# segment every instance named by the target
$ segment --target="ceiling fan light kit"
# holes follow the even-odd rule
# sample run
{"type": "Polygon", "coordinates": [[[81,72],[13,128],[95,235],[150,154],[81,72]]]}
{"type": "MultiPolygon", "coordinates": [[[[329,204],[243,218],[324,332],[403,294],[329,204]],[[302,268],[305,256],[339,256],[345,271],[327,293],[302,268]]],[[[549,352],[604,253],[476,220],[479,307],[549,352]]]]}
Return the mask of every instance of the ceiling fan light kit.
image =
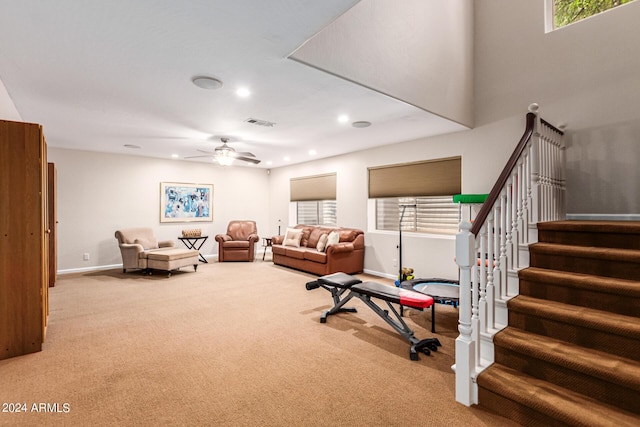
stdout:
{"type": "Polygon", "coordinates": [[[239,160],[255,164],[259,164],[261,161],[255,158],[255,154],[248,152],[238,152],[233,148],[227,145],[230,139],[222,136],[221,140],[223,144],[215,149],[213,153],[200,150],[198,150],[207,153],[206,155],[193,156],[185,157],[188,159],[194,158],[211,157],[221,165],[226,166],[230,166],[234,160],[239,160]]]}
{"type": "Polygon", "coordinates": [[[215,159],[220,165],[225,166],[230,166],[233,164],[234,158],[227,155],[217,155],[215,159]]]}

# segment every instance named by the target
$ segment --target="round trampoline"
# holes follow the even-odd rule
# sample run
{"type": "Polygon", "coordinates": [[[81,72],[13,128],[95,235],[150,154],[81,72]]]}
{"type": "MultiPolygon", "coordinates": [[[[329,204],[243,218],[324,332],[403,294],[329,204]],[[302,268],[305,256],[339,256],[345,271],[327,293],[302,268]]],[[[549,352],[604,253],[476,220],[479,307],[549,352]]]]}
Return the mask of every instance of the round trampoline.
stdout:
{"type": "MultiPolygon", "coordinates": [[[[434,299],[434,303],[446,304],[451,305],[457,308],[459,303],[459,282],[452,280],[436,278],[431,278],[427,279],[415,279],[401,283],[401,287],[404,289],[413,290],[430,296],[434,299]]],[[[432,315],[432,326],[431,331],[435,334],[435,304],[431,305],[432,315]]]]}

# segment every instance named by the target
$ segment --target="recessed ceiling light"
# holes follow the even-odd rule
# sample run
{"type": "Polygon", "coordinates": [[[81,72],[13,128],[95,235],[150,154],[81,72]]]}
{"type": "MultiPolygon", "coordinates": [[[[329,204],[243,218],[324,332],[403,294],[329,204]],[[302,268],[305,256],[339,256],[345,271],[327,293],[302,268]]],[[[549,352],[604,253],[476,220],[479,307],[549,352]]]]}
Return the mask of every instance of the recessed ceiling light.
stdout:
{"type": "Polygon", "coordinates": [[[177,154],[172,154],[171,157],[174,158],[178,158],[181,157],[177,154]]]}
{"type": "Polygon", "coordinates": [[[266,163],[267,165],[271,165],[274,163],[271,161],[267,161],[266,163]]]}
{"type": "Polygon", "coordinates": [[[357,121],[352,123],[352,126],[358,128],[365,128],[371,126],[371,122],[365,121],[357,121]]]}
{"type": "Polygon", "coordinates": [[[290,162],[290,158],[289,156],[285,156],[283,159],[283,160],[288,162],[289,160],[290,162]]]}
{"type": "Polygon", "coordinates": [[[125,144],[124,147],[131,149],[140,149],[141,147],[142,146],[131,144],[125,144]]]}
{"type": "Polygon", "coordinates": [[[238,88],[236,92],[237,95],[241,97],[247,97],[252,93],[246,88],[238,88]]]}
{"type": "Polygon", "coordinates": [[[215,78],[206,76],[197,76],[192,79],[192,81],[195,85],[201,88],[209,90],[215,90],[220,88],[224,85],[221,81],[215,78]]]}
{"type": "Polygon", "coordinates": [[[349,121],[349,117],[346,115],[341,115],[338,117],[338,121],[341,123],[345,123],[349,121]]]}
{"type": "Polygon", "coordinates": [[[308,151],[308,154],[312,156],[315,156],[317,153],[317,151],[312,149],[308,151]]]}

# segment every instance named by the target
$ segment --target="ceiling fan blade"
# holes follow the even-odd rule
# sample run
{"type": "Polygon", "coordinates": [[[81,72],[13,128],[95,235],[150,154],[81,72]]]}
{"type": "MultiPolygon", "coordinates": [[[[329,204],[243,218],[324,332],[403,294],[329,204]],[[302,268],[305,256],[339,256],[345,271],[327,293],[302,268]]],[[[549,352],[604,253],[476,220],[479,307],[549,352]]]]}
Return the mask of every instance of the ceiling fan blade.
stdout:
{"type": "Polygon", "coordinates": [[[236,152],[235,154],[239,156],[250,157],[256,157],[253,153],[247,152],[236,152]]]}
{"type": "Polygon", "coordinates": [[[259,164],[261,161],[257,159],[248,157],[235,157],[235,159],[244,161],[249,162],[255,164],[259,164]]]}
{"type": "Polygon", "coordinates": [[[212,152],[200,149],[197,149],[197,151],[203,153],[211,155],[215,154],[213,153],[212,152]]]}
{"type": "Polygon", "coordinates": [[[200,158],[209,157],[216,157],[212,154],[208,154],[208,155],[188,156],[183,158],[186,159],[200,158]]]}

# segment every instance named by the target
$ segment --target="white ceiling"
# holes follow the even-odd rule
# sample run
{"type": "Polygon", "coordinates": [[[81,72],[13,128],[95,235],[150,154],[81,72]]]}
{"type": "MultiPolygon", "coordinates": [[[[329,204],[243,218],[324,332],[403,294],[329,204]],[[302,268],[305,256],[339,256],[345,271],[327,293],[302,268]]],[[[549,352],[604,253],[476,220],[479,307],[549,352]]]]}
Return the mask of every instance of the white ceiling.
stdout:
{"type": "Polygon", "coordinates": [[[218,137],[228,135],[235,150],[253,152],[262,162],[257,167],[272,168],[463,129],[464,127],[400,101],[287,58],[295,50],[358,2],[354,0],[134,0],[79,1],[0,0],[0,77],[23,120],[43,124],[48,146],[55,147],[169,158],[175,153],[181,158],[201,154],[198,150],[211,151],[220,144],[218,137]],[[190,80],[200,74],[223,80],[223,87],[214,91],[199,89],[190,80]],[[262,127],[244,122],[250,117],[277,123],[272,127],[262,127]],[[235,95],[237,87],[248,87],[253,94],[245,99],[235,95]],[[372,126],[361,129],[350,126],[353,121],[370,121],[372,126]],[[349,115],[349,123],[338,123],[338,115],[349,115]],[[124,148],[126,144],[137,145],[139,149],[124,148]],[[316,150],[316,156],[309,155],[309,150],[316,150]]]}

